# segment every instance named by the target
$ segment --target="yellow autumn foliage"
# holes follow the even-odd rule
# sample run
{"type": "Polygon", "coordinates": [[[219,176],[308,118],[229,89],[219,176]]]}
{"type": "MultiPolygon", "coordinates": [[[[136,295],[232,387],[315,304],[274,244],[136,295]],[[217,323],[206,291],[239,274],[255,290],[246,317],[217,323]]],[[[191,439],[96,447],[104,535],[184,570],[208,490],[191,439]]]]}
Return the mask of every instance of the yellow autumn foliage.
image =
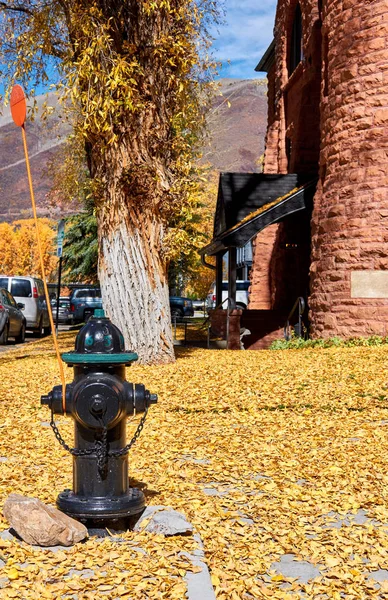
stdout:
{"type": "MultiPolygon", "coordinates": [[[[178,349],[176,364],[153,366],[134,365],[126,371],[128,380],[143,383],[160,397],[157,405],[152,407],[141,436],[129,454],[129,471],[132,485],[142,486],[149,504],[164,504],[184,513],[201,536],[217,600],[358,598],[382,600],[388,591],[387,582],[373,580],[376,571],[388,568],[387,522],[388,388],[386,373],[388,346],[364,347],[242,352],[178,349]],[[283,555],[292,554],[297,563],[310,563],[321,574],[308,582],[288,577],[277,565],[283,555]]],[[[185,573],[193,567],[180,551],[194,552],[197,544],[192,537],[169,538],[131,532],[119,536],[121,540],[90,538],[87,542],[56,553],[0,539],[2,598],[55,599],[77,594],[82,600],[125,598],[133,600],[184,600],[186,588],[185,573]],[[84,578],[73,570],[91,569],[94,573],[84,578]]],[[[53,503],[58,493],[71,485],[72,458],[59,446],[48,424],[48,408],[40,406],[39,397],[60,381],[50,339],[0,355],[0,399],[2,410],[0,425],[0,502],[13,491],[53,503]]],[[[73,430],[71,419],[60,417],[57,422],[65,440],[71,443],[73,430]]],[[[62,350],[74,348],[74,335],[62,334],[62,350]]],[[[132,435],[137,423],[128,426],[128,437],[132,435]]],[[[67,369],[67,382],[72,380],[72,369],[67,369]]],[[[4,529],[9,525],[2,519],[0,527],[4,529]]]]}
{"type": "MultiPolygon", "coordinates": [[[[0,223],[0,274],[13,275],[36,276],[41,277],[41,273],[38,250],[35,225],[33,219],[28,219],[24,220],[18,220],[10,224],[6,223],[0,223]]],[[[56,235],[55,226],[53,222],[46,218],[42,218],[38,220],[39,226],[39,233],[43,254],[43,260],[46,273],[50,281],[55,276],[58,260],[55,254],[55,241],[56,235]]]]}

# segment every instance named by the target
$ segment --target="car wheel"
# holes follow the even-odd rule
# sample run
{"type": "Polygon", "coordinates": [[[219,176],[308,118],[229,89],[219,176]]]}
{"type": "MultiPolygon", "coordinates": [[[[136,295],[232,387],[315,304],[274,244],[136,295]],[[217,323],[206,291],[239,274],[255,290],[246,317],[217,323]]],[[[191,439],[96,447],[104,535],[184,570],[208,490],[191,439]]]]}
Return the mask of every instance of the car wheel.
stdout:
{"type": "Polygon", "coordinates": [[[50,335],[52,331],[51,324],[50,324],[46,327],[44,327],[44,335],[48,336],[49,335],[50,335]]]}
{"type": "Polygon", "coordinates": [[[41,338],[43,337],[45,332],[44,329],[42,319],[40,319],[39,325],[37,329],[35,330],[34,331],[35,336],[39,338],[41,338]]]}
{"type": "Polygon", "coordinates": [[[175,308],[171,310],[171,317],[173,321],[178,319],[183,318],[183,312],[179,309],[175,308]]]}
{"type": "Polygon", "coordinates": [[[25,341],[25,336],[26,328],[25,323],[22,323],[22,325],[18,336],[15,337],[16,344],[17,343],[24,343],[25,341]]]}
{"type": "Polygon", "coordinates": [[[2,334],[0,336],[0,344],[2,345],[6,345],[8,340],[8,324],[5,324],[2,334]]]}

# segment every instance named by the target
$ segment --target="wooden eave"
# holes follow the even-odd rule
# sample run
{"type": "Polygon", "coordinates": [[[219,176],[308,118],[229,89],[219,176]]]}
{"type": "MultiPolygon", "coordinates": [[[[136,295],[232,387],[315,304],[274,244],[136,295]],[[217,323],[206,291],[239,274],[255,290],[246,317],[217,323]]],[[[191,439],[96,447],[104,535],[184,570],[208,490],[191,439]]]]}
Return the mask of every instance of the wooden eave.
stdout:
{"type": "Polygon", "coordinates": [[[297,188],[295,188],[285,195],[272,202],[268,203],[254,211],[234,226],[220,236],[219,242],[226,247],[239,247],[243,246],[262,230],[268,226],[282,220],[292,214],[307,208],[308,200],[312,199],[316,186],[317,180],[315,179],[297,188]]]}
{"type": "MultiPolygon", "coordinates": [[[[294,174],[276,176],[255,174],[221,174],[218,198],[218,209],[215,216],[214,236],[212,241],[198,252],[202,255],[215,255],[226,251],[231,247],[242,247],[258,233],[269,225],[280,221],[292,214],[305,209],[311,204],[318,177],[294,174]],[[228,179],[223,181],[222,175],[229,176],[229,183],[233,185],[233,176],[245,179],[251,183],[250,190],[251,195],[246,198],[246,205],[240,205],[237,213],[234,200],[233,190],[229,189],[227,195],[225,189],[228,179]],[[223,212],[229,209],[234,209],[235,216],[240,215],[239,219],[232,223],[223,212]],[[276,196],[276,191],[283,191],[282,195],[276,196]],[[227,220],[229,221],[229,228],[224,227],[227,220]],[[257,204],[252,211],[252,203],[257,204]],[[270,195],[269,189],[273,190],[270,195]],[[224,197],[221,190],[224,190],[224,197]],[[260,194],[261,187],[263,190],[260,194]]],[[[241,187],[234,192],[240,202],[241,187]]]]}
{"type": "Polygon", "coordinates": [[[255,69],[256,72],[269,72],[275,61],[275,38],[269,46],[261,59],[255,69]]]}

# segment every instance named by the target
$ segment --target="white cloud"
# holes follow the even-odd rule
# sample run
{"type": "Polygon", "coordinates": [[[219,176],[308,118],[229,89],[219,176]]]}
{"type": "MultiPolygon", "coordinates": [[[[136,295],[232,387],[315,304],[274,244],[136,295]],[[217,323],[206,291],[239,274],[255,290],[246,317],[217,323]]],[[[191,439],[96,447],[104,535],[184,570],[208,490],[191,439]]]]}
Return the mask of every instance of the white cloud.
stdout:
{"type": "Polygon", "coordinates": [[[213,46],[215,58],[223,63],[223,70],[222,75],[245,78],[258,76],[254,69],[272,40],[276,6],[276,0],[225,0],[225,23],[219,26],[213,33],[215,40],[213,46]]]}

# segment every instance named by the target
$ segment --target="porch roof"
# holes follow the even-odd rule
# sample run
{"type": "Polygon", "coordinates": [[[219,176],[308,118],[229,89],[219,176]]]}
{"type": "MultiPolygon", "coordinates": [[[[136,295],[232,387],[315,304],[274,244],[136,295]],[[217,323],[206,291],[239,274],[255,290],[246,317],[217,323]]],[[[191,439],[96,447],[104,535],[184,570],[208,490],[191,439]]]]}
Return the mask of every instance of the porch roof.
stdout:
{"type": "Polygon", "coordinates": [[[255,71],[260,72],[267,72],[267,74],[275,61],[275,40],[274,38],[262,57],[258,64],[255,68],[255,71]]]}
{"type": "Polygon", "coordinates": [[[269,225],[280,221],[295,212],[306,209],[314,194],[317,180],[316,175],[300,174],[271,175],[252,173],[221,173],[220,177],[216,210],[214,221],[214,230],[212,242],[200,250],[201,255],[214,255],[220,252],[224,252],[231,247],[242,247],[259,232],[269,225]]]}

